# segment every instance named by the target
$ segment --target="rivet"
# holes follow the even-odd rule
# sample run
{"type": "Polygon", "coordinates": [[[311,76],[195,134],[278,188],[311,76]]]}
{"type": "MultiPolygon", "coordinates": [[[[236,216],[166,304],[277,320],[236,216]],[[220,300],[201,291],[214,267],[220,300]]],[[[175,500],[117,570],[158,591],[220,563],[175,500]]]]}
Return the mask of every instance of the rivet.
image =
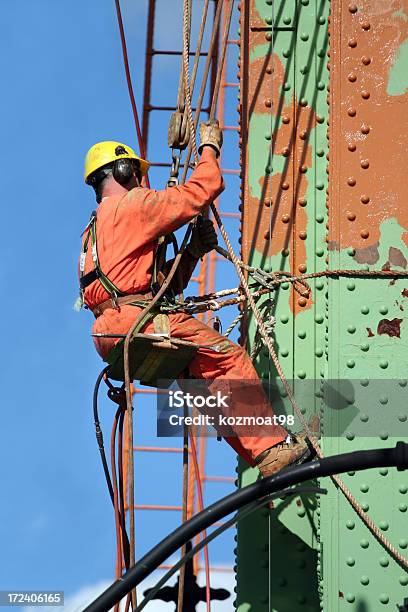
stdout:
{"type": "Polygon", "coordinates": [[[348,43],[349,47],[354,48],[357,46],[357,40],[355,39],[349,39],[348,43]]]}
{"type": "Polygon", "coordinates": [[[355,213],[351,212],[348,212],[347,215],[347,219],[351,221],[353,221],[357,218],[356,217],[355,213]]]}
{"type": "Polygon", "coordinates": [[[368,195],[362,195],[360,199],[360,201],[364,204],[368,204],[370,201],[370,199],[368,195]]]}
{"type": "Polygon", "coordinates": [[[355,559],[352,557],[348,557],[346,561],[347,565],[351,567],[353,567],[355,564],[355,559]]]}
{"type": "Polygon", "coordinates": [[[290,289],[289,288],[289,283],[287,282],[281,284],[281,289],[286,290],[290,289]]]}
{"type": "Polygon", "coordinates": [[[323,157],[324,153],[324,150],[322,149],[318,149],[316,152],[317,156],[322,157],[323,157]]]}
{"type": "MultiPolygon", "coordinates": [[[[382,396],[379,399],[379,401],[382,405],[386,405],[388,402],[388,397],[384,396],[382,396]]],[[[380,471],[381,473],[381,470],[380,471]]]]}
{"type": "Polygon", "coordinates": [[[370,417],[366,414],[361,414],[360,416],[360,420],[363,422],[368,422],[369,418],[370,417]]]}
{"type": "Polygon", "coordinates": [[[360,349],[365,352],[367,352],[368,351],[370,347],[368,343],[365,342],[360,345],[360,349]]]}
{"type": "Polygon", "coordinates": [[[348,80],[351,82],[355,82],[357,79],[357,77],[355,73],[350,73],[348,76],[348,80]]]}
{"type": "Polygon", "coordinates": [[[281,322],[284,323],[288,323],[289,319],[290,318],[286,315],[282,315],[280,319],[281,322]]]}
{"type": "Polygon", "coordinates": [[[287,357],[289,355],[289,351],[286,349],[282,349],[280,352],[282,357],[287,357]]]}
{"type": "Polygon", "coordinates": [[[408,545],[408,540],[404,538],[399,541],[399,547],[403,549],[406,549],[408,545]]]}
{"type": "Polygon", "coordinates": [[[366,539],[362,539],[360,542],[360,546],[365,549],[367,549],[369,546],[369,541],[366,539]]]}
{"type": "Polygon", "coordinates": [[[368,30],[369,30],[371,26],[369,22],[363,22],[361,25],[363,30],[367,31],[368,30]]]}
{"type": "Polygon", "coordinates": [[[351,153],[352,152],[356,151],[356,147],[355,143],[349,143],[348,145],[348,149],[351,153]]]}
{"type": "Polygon", "coordinates": [[[369,486],[366,484],[362,484],[360,487],[360,491],[364,493],[367,493],[369,490],[369,486]]]}
{"type": "Polygon", "coordinates": [[[303,174],[307,172],[308,168],[306,165],[301,165],[299,169],[302,174],[303,172],[303,174]]]}
{"type": "Polygon", "coordinates": [[[270,66],[269,65],[266,69],[266,73],[268,74],[272,74],[273,72],[273,68],[270,66]]]}
{"type": "Polygon", "coordinates": [[[356,181],[353,177],[349,177],[347,180],[347,184],[350,186],[354,186],[356,185],[356,181]]]}
{"type": "Polygon", "coordinates": [[[316,222],[319,223],[323,223],[324,219],[324,216],[321,214],[317,214],[316,217],[316,222]]]}
{"type": "Polygon", "coordinates": [[[272,106],[272,102],[270,98],[268,98],[264,100],[264,105],[269,108],[272,106]]]}
{"type": "Polygon", "coordinates": [[[361,133],[365,134],[366,136],[370,131],[370,127],[368,125],[364,124],[363,124],[360,129],[361,129],[361,133]]]}
{"type": "Polygon", "coordinates": [[[267,240],[271,239],[270,238],[270,231],[268,230],[266,231],[265,231],[264,235],[264,239],[267,240]]]}
{"type": "Polygon", "coordinates": [[[324,117],[317,115],[316,118],[316,122],[320,124],[322,124],[324,121],[324,117]]]}
{"type": "Polygon", "coordinates": [[[298,333],[298,337],[301,339],[305,339],[306,337],[306,331],[304,330],[300,330],[298,333]]]}
{"type": "Polygon", "coordinates": [[[316,349],[315,353],[316,357],[322,357],[323,355],[323,349],[319,348],[317,349],[316,349]]]}
{"type": "Polygon", "coordinates": [[[360,234],[362,238],[367,239],[369,236],[369,231],[365,229],[366,230],[361,230],[360,234]]]}
{"type": "Polygon", "coordinates": [[[307,233],[306,231],[303,231],[299,232],[299,237],[301,240],[305,240],[307,237],[307,233]]]}
{"type": "Polygon", "coordinates": [[[267,16],[266,18],[265,16],[265,22],[269,25],[273,24],[272,23],[272,18],[271,16],[267,16]]]}
{"type": "Polygon", "coordinates": [[[304,370],[300,370],[298,373],[298,376],[300,379],[304,379],[306,376],[306,372],[304,370]]]}
{"type": "Polygon", "coordinates": [[[349,603],[353,603],[355,601],[355,597],[354,594],[350,593],[349,593],[347,594],[346,595],[346,601],[349,603]]]}
{"type": "Polygon", "coordinates": [[[318,325],[319,324],[323,323],[324,319],[323,315],[319,314],[317,316],[316,314],[315,321],[318,325]]]}
{"type": "Polygon", "coordinates": [[[365,503],[362,503],[361,506],[364,512],[368,512],[369,508],[369,504],[365,503]]]}
{"type": "Polygon", "coordinates": [[[381,431],[379,436],[381,440],[387,440],[389,436],[387,432],[385,431],[381,431]]]}
{"type": "Polygon", "coordinates": [[[361,160],[360,164],[363,169],[368,169],[369,167],[369,162],[366,158],[366,160],[361,160]]]}
{"type": "Polygon", "coordinates": [[[388,475],[388,469],[386,468],[381,468],[379,471],[380,475],[384,476],[388,475]]]}
{"type": "Polygon", "coordinates": [[[369,577],[364,575],[360,579],[361,584],[365,586],[369,584],[369,577]]]}
{"type": "Polygon", "coordinates": [[[283,257],[287,257],[289,254],[289,249],[285,248],[286,249],[282,249],[281,254],[283,257]]]}
{"type": "Polygon", "coordinates": [[[304,264],[300,264],[298,267],[298,271],[303,274],[304,273],[307,271],[307,266],[304,264]]]}
{"type": "Polygon", "coordinates": [[[272,33],[268,32],[265,35],[265,39],[268,41],[272,41],[272,33]]]}
{"type": "Polygon", "coordinates": [[[298,202],[301,207],[305,207],[307,204],[307,199],[305,198],[300,198],[298,201],[298,202]]]}
{"type": "Polygon", "coordinates": [[[367,379],[362,379],[360,382],[361,386],[366,387],[369,385],[369,380],[367,379]]]}
{"type": "Polygon", "coordinates": [[[305,140],[307,136],[307,131],[304,130],[300,132],[299,137],[301,140],[305,140]]]}
{"type": "Polygon", "coordinates": [[[300,35],[300,37],[302,41],[306,41],[310,38],[309,37],[308,33],[304,32],[300,35]]]}
{"type": "Polygon", "coordinates": [[[322,257],[323,256],[325,252],[323,248],[320,248],[316,249],[316,254],[318,257],[322,257]]]}
{"type": "Polygon", "coordinates": [[[271,141],[271,135],[270,133],[266,133],[265,135],[265,139],[269,141],[270,139],[271,141]]]}
{"type": "Polygon", "coordinates": [[[283,23],[286,25],[290,25],[291,21],[291,17],[289,16],[287,16],[283,19],[283,23]]]}
{"type": "Polygon", "coordinates": [[[281,188],[284,190],[288,190],[289,188],[289,184],[288,182],[284,182],[281,184],[281,188]]]}
{"type": "Polygon", "coordinates": [[[288,58],[289,58],[291,52],[290,49],[287,49],[282,52],[283,57],[288,58]]]}
{"type": "Polygon", "coordinates": [[[408,576],[406,575],[399,577],[399,583],[403,586],[407,586],[408,584],[408,576]]]}
{"type": "Polygon", "coordinates": [[[356,329],[355,325],[349,325],[347,329],[349,333],[353,334],[354,332],[355,334],[356,329]]]}
{"type": "Polygon", "coordinates": [[[324,287],[324,281],[320,280],[317,280],[316,283],[316,289],[318,290],[322,290],[324,287]]]}
{"type": "Polygon", "coordinates": [[[382,592],[379,599],[381,603],[385,604],[389,603],[389,596],[387,594],[383,593],[382,592]]]}
{"type": "Polygon", "coordinates": [[[389,365],[387,360],[383,359],[381,359],[379,363],[380,367],[383,369],[384,369],[388,368],[388,364],[389,365]]]}
{"type": "Polygon", "coordinates": [[[408,382],[406,379],[401,379],[398,384],[400,384],[398,385],[404,388],[407,386],[408,382]]]}
{"type": "Polygon", "coordinates": [[[307,99],[303,98],[300,101],[300,106],[305,107],[306,107],[308,103],[307,99]]]}
{"type": "Polygon", "coordinates": [[[371,58],[367,56],[363,56],[361,59],[362,63],[367,66],[368,65],[371,63],[371,58]]]}
{"type": "Polygon", "coordinates": [[[350,291],[354,291],[355,289],[355,283],[353,281],[349,281],[347,284],[347,289],[350,291]]]}
{"type": "Polygon", "coordinates": [[[281,219],[283,223],[287,224],[290,220],[290,215],[286,214],[284,215],[283,215],[281,219]]]}
{"type": "Polygon", "coordinates": [[[324,188],[324,183],[320,181],[316,183],[316,189],[321,190],[325,189],[324,188]]]}
{"type": "Polygon", "coordinates": [[[384,315],[388,313],[388,307],[386,305],[382,305],[381,307],[380,305],[379,312],[384,315]]]}
{"type": "Polygon", "coordinates": [[[273,200],[270,198],[269,198],[264,201],[264,205],[267,207],[269,207],[273,204],[273,200]]]}
{"type": "Polygon", "coordinates": [[[283,115],[282,118],[282,123],[287,124],[291,123],[290,122],[290,117],[286,115],[283,115]]]}
{"type": "Polygon", "coordinates": [[[350,4],[348,8],[349,8],[349,12],[353,14],[357,12],[358,9],[356,4],[350,4]]]}
{"type": "Polygon", "coordinates": [[[355,436],[353,432],[348,432],[346,435],[346,439],[350,441],[354,440],[355,436]]]}
{"type": "Polygon", "coordinates": [[[324,82],[320,81],[317,84],[317,89],[321,91],[323,91],[325,89],[325,85],[324,82]]]}
{"type": "Polygon", "coordinates": [[[349,116],[352,117],[356,116],[356,109],[354,108],[349,108],[348,111],[347,110],[349,116]]]}
{"type": "Polygon", "coordinates": [[[288,147],[286,147],[282,149],[281,154],[282,156],[287,157],[289,156],[290,151],[288,147]]]}
{"type": "Polygon", "coordinates": [[[370,94],[367,90],[363,90],[361,93],[362,98],[364,99],[368,99],[370,98],[370,94]]]}
{"type": "Polygon", "coordinates": [[[298,300],[298,305],[302,307],[306,306],[307,302],[307,299],[304,297],[300,297],[298,300]]]}
{"type": "Polygon", "coordinates": [[[401,422],[406,422],[407,420],[407,415],[405,414],[401,414],[398,416],[398,420],[401,422]]]}
{"type": "Polygon", "coordinates": [[[407,504],[403,503],[400,503],[398,507],[401,512],[406,512],[407,510],[407,504]]]}

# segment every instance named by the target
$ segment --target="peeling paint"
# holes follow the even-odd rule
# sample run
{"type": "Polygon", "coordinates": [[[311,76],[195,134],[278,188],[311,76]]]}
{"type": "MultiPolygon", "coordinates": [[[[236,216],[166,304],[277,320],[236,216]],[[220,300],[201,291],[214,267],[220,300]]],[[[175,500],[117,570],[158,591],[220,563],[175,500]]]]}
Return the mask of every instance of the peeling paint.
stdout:
{"type": "Polygon", "coordinates": [[[400,328],[402,321],[402,319],[395,318],[391,320],[387,319],[383,319],[379,321],[377,329],[377,335],[387,335],[391,337],[395,337],[400,338],[400,328]]]}
{"type": "Polygon", "coordinates": [[[374,264],[378,262],[379,258],[379,249],[378,251],[379,242],[370,246],[356,250],[354,257],[355,261],[361,264],[374,264]]]}

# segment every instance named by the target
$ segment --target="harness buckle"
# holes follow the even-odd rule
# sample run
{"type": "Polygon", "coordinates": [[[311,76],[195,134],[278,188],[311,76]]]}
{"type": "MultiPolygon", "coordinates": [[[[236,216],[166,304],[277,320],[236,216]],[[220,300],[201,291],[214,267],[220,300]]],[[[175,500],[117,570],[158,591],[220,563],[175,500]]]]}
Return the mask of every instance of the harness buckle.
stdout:
{"type": "Polygon", "coordinates": [[[120,307],[118,301],[118,296],[116,292],[114,290],[111,294],[111,298],[112,308],[116,310],[120,311],[120,307]]]}

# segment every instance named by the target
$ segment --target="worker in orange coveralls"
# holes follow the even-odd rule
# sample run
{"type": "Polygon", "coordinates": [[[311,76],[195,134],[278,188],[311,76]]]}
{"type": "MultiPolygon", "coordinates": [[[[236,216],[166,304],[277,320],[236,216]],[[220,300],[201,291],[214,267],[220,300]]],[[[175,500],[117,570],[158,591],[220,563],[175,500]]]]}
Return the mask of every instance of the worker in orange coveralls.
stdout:
{"type": "MultiPolygon", "coordinates": [[[[93,334],[127,334],[142,307],[130,304],[132,300],[149,299],[153,265],[159,237],[174,231],[206,211],[210,205],[223,191],[224,185],[217,159],[222,145],[222,133],[216,120],[200,125],[200,160],[186,184],[157,191],[141,187],[141,181],[149,166],[148,162],[138,157],[130,147],[116,142],[102,142],[95,145],[88,152],[85,163],[85,181],[94,188],[99,206],[96,213],[96,245],[91,249],[82,248],[80,270],[83,303],[95,314],[93,334]],[[97,267],[101,274],[94,272],[97,267]]],[[[199,379],[232,381],[237,380],[254,381],[251,393],[251,410],[258,415],[273,415],[272,409],[259,381],[258,376],[246,351],[194,317],[184,313],[169,314],[171,336],[207,346],[200,347],[189,366],[190,374],[199,379]]],[[[305,436],[293,436],[280,426],[275,424],[268,431],[268,435],[226,437],[227,442],[252,466],[258,466],[263,476],[269,476],[292,464],[301,462],[310,454],[305,436]]],[[[185,287],[199,259],[216,246],[217,238],[212,221],[206,220],[194,228],[180,265],[185,287]]],[[[104,360],[119,338],[94,338],[97,351],[104,360]]],[[[147,333],[154,331],[153,323],[149,323],[140,331],[147,333]]],[[[88,234],[84,231],[84,244],[88,234]]]]}

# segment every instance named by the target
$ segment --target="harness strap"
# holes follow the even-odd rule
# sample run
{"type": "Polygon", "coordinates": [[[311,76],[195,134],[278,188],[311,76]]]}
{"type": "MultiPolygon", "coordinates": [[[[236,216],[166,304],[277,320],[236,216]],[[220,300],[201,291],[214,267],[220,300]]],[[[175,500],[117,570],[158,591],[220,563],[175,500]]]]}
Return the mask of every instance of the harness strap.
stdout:
{"type": "Polygon", "coordinates": [[[116,308],[118,298],[124,295],[118,288],[102,271],[99,260],[97,246],[96,220],[97,216],[96,211],[93,211],[84,232],[88,232],[87,233],[80,256],[80,297],[81,307],[84,303],[84,289],[97,280],[101,283],[106,292],[110,295],[110,301],[116,308]],[[86,256],[88,251],[89,243],[91,239],[91,251],[94,269],[85,275],[85,268],[86,256]]]}

